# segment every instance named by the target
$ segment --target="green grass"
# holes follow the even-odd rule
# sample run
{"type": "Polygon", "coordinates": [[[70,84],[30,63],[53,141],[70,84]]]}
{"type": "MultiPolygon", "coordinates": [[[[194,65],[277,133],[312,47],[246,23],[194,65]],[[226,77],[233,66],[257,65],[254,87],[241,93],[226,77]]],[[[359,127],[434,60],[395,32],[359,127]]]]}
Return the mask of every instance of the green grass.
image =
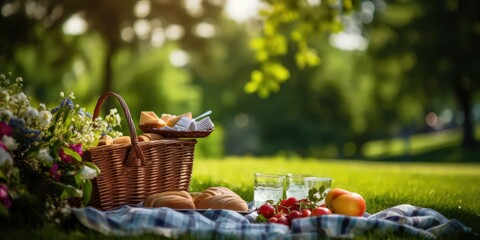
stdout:
{"type": "MultiPolygon", "coordinates": [[[[363,148],[361,155],[367,159],[387,160],[394,161],[402,160],[417,161],[442,162],[478,162],[480,158],[480,151],[477,149],[466,149],[461,147],[463,133],[461,128],[450,129],[427,133],[417,134],[413,134],[407,139],[398,137],[396,138],[368,141],[363,148]]],[[[475,137],[480,142],[480,125],[476,126],[475,137]]]]}
{"type": "Polygon", "coordinates": [[[243,158],[229,158],[222,160],[199,160],[195,162],[192,186],[192,191],[200,191],[210,185],[217,185],[228,186],[241,195],[246,201],[251,201],[253,197],[253,172],[286,173],[301,173],[332,177],[332,187],[339,187],[360,193],[365,199],[367,203],[367,212],[374,213],[396,205],[405,203],[434,209],[449,218],[455,218],[480,233],[480,183],[480,164],[476,163],[415,163],[393,162],[379,162],[303,159],[251,158],[245,157],[243,158]]]}
{"type": "MultiPolygon", "coordinates": [[[[280,158],[231,157],[223,159],[195,159],[190,191],[201,191],[210,186],[226,186],[238,193],[247,201],[251,201],[253,197],[253,172],[286,173],[301,173],[332,177],[332,185],[360,193],[365,199],[367,203],[367,212],[374,213],[396,205],[407,203],[436,210],[448,218],[455,218],[471,228],[476,232],[480,232],[480,172],[480,163],[422,163],[355,161],[304,159],[294,158],[290,159],[280,158]]],[[[38,239],[118,239],[114,237],[107,237],[86,229],[77,224],[67,229],[49,228],[40,228],[29,230],[18,228],[5,228],[0,225],[0,235],[2,239],[23,239],[31,236],[38,239]]],[[[127,239],[165,239],[161,237],[148,235],[150,236],[132,237],[127,239]]],[[[377,238],[374,234],[360,239],[377,238]]],[[[396,238],[392,236],[381,236],[381,238],[396,238]]]]}

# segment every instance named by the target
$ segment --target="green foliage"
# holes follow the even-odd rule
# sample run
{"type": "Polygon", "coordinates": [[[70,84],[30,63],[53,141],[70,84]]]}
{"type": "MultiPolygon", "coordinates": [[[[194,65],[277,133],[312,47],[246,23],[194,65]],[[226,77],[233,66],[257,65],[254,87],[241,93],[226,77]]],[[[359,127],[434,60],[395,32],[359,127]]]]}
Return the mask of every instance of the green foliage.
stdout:
{"type": "Polygon", "coordinates": [[[342,30],[342,24],[339,16],[351,14],[354,9],[354,5],[358,5],[359,1],[355,1],[347,0],[339,2],[335,1],[321,1],[318,5],[305,0],[299,1],[270,1],[264,0],[268,7],[260,11],[260,15],[264,18],[262,35],[251,40],[250,46],[256,53],[256,59],[259,65],[257,70],[252,71],[250,81],[244,85],[246,93],[257,93],[260,97],[265,98],[269,96],[271,92],[278,92],[280,88],[280,84],[290,78],[290,72],[281,61],[289,51],[295,52],[294,57],[297,68],[302,69],[316,66],[320,63],[320,59],[315,50],[310,46],[309,41],[311,35],[320,34],[336,33],[342,30]],[[289,50],[289,42],[295,43],[295,48],[289,50]]]}

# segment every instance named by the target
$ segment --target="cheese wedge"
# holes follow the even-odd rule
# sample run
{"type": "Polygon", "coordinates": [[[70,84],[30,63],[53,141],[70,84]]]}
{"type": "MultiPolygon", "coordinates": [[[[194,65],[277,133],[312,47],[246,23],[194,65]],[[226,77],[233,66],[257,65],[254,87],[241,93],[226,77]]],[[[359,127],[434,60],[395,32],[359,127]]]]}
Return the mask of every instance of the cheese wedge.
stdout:
{"type": "Polygon", "coordinates": [[[146,126],[160,128],[165,126],[166,125],[165,121],[159,118],[154,112],[150,111],[142,111],[140,115],[140,118],[139,125],[144,125],[146,126]]]}

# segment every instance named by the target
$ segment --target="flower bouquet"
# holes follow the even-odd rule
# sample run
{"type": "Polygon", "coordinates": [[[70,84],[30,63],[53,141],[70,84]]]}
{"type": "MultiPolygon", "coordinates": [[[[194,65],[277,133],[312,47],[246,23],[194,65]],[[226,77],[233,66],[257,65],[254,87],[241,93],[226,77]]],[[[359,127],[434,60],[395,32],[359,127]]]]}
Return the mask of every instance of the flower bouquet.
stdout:
{"type": "Polygon", "coordinates": [[[35,108],[30,103],[31,99],[23,93],[23,78],[17,78],[13,81],[4,75],[0,73],[0,217],[8,217],[13,214],[10,210],[14,207],[16,200],[35,198],[44,204],[44,212],[47,220],[58,222],[64,217],[68,216],[72,205],[77,207],[84,206],[89,202],[92,191],[92,184],[91,180],[100,174],[100,169],[92,162],[83,161],[82,156],[83,152],[96,145],[101,135],[109,135],[113,137],[122,136],[121,132],[114,130],[120,127],[120,117],[116,109],[111,109],[109,114],[104,118],[98,118],[92,121],[92,116],[81,107],[74,104],[75,96],[71,92],[67,97],[62,91],[58,107],[49,110],[44,103],[35,108]]]}

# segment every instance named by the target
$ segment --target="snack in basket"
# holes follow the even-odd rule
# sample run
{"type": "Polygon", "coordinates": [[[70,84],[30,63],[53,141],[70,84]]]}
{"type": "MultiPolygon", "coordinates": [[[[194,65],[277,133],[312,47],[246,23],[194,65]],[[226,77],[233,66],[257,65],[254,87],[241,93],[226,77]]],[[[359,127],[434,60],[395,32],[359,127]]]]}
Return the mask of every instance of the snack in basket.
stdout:
{"type": "Polygon", "coordinates": [[[210,118],[206,116],[212,112],[210,110],[196,118],[193,118],[191,111],[180,115],[175,115],[164,113],[159,118],[154,112],[148,111],[142,111],[140,118],[140,127],[143,131],[148,132],[154,132],[158,130],[163,131],[180,131],[184,132],[205,131],[211,131],[214,129],[214,125],[210,118]]]}
{"type": "Polygon", "coordinates": [[[119,137],[113,139],[113,144],[130,144],[131,142],[131,137],[129,136],[123,136],[119,137]]]}
{"type": "Polygon", "coordinates": [[[140,137],[144,138],[144,141],[152,141],[164,139],[160,134],[152,133],[145,133],[139,136],[140,137]]]}
{"type": "Polygon", "coordinates": [[[229,189],[224,187],[210,187],[197,196],[194,201],[196,209],[227,209],[237,211],[248,211],[248,206],[244,200],[237,194],[229,189]]]}
{"type": "Polygon", "coordinates": [[[192,122],[192,113],[190,112],[188,112],[178,116],[172,115],[167,119],[166,124],[169,127],[175,127],[179,121],[184,120],[182,121],[186,121],[190,123],[192,122]]]}
{"type": "Polygon", "coordinates": [[[168,191],[164,192],[152,194],[146,197],[144,201],[144,207],[168,207],[174,209],[195,209],[195,207],[192,196],[188,192],[184,191],[168,191]]]}
{"type": "Polygon", "coordinates": [[[105,145],[109,145],[113,144],[113,138],[111,136],[107,135],[102,135],[99,140],[98,145],[99,146],[105,145]]]}
{"type": "Polygon", "coordinates": [[[161,128],[165,126],[167,122],[157,116],[153,111],[142,111],[140,115],[140,118],[139,125],[141,125],[149,127],[161,128]]]}

